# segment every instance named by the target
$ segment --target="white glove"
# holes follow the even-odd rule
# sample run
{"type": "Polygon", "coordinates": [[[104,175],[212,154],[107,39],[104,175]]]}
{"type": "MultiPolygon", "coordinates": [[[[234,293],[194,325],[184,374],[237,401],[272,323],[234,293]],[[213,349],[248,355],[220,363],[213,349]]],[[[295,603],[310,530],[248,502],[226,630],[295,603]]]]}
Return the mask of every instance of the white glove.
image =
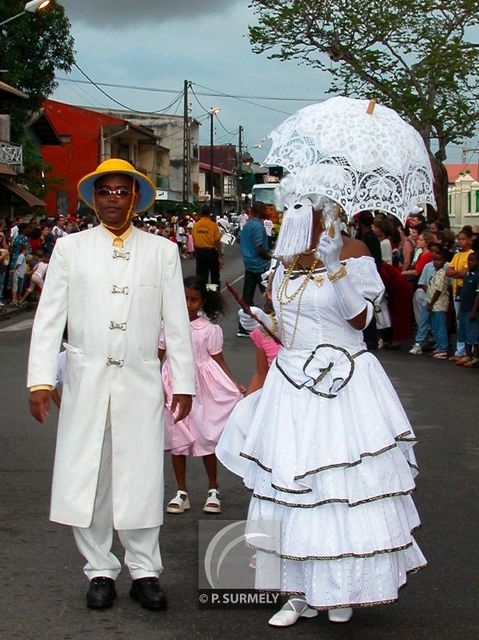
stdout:
{"type": "MultiPolygon", "coordinates": [[[[261,326],[255,319],[250,316],[244,311],[241,308],[238,313],[240,323],[245,330],[250,332],[257,328],[261,326]]],[[[252,313],[260,320],[271,330],[273,324],[271,318],[263,311],[260,308],[252,306],[250,308],[252,313]]]]}
{"type": "Polygon", "coordinates": [[[347,320],[351,320],[363,312],[367,306],[368,311],[364,327],[368,325],[371,320],[372,314],[372,304],[365,299],[352,282],[348,275],[346,275],[333,283],[333,285],[342,315],[347,320]]]}
{"type": "Polygon", "coordinates": [[[340,256],[339,258],[343,245],[343,240],[340,230],[341,222],[338,218],[333,224],[334,234],[333,238],[329,234],[329,229],[323,232],[320,237],[316,250],[316,254],[324,264],[329,274],[337,273],[341,267],[340,256]]]}
{"type": "MultiPolygon", "coordinates": [[[[367,307],[367,303],[363,296],[355,287],[347,274],[342,277],[333,281],[333,285],[342,315],[346,320],[350,320],[359,315],[367,307]]],[[[318,243],[316,253],[320,258],[331,276],[337,274],[341,268],[340,253],[343,246],[343,239],[341,233],[341,222],[338,218],[333,224],[334,233],[333,237],[330,236],[329,229],[322,233],[318,243]]],[[[369,308],[369,304],[365,327],[369,324],[371,312],[369,308]]]]}

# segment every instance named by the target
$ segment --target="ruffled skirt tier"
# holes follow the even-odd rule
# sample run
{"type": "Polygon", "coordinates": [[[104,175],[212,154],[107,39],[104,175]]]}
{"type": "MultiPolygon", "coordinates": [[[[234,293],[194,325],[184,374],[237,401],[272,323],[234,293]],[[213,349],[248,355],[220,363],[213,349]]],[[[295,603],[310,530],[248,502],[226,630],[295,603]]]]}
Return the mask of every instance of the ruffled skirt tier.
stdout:
{"type": "MultiPolygon", "coordinates": [[[[354,373],[346,386],[333,399],[319,396],[304,388],[296,388],[273,364],[262,390],[246,398],[237,405],[217,446],[216,454],[225,465],[243,478],[245,484],[253,493],[248,516],[250,531],[257,529],[257,523],[279,522],[281,534],[278,539],[265,537],[257,546],[257,588],[268,588],[268,563],[281,561],[281,591],[304,594],[310,606],[320,608],[367,605],[395,600],[399,589],[405,582],[408,573],[424,566],[426,562],[411,533],[421,523],[410,494],[415,488],[416,462],[412,448],[415,442],[414,433],[393,387],[376,358],[367,352],[356,359],[354,373]]],[[[287,370],[293,379],[299,380],[301,371],[287,370]]]]}

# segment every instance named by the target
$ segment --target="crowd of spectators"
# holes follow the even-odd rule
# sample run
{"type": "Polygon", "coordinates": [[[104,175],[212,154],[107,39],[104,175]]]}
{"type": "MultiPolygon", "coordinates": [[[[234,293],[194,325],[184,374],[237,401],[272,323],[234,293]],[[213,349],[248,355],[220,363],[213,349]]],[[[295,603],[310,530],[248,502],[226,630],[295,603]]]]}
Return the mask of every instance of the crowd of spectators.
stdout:
{"type": "Polygon", "coordinates": [[[456,234],[436,220],[428,223],[422,213],[417,213],[407,218],[405,226],[392,216],[365,211],[356,216],[348,232],[366,243],[375,261],[386,291],[383,302],[376,305],[375,323],[364,333],[369,348],[400,349],[402,343],[413,340],[410,355],[420,355],[428,351],[435,359],[449,360],[467,368],[478,366],[479,325],[477,318],[479,275],[477,267],[479,251],[479,228],[465,226],[456,234]]]}
{"type": "MultiPolygon", "coordinates": [[[[31,294],[39,295],[46,272],[45,268],[57,239],[65,235],[79,232],[99,223],[93,215],[77,220],[73,217],[59,215],[54,218],[39,219],[35,217],[28,221],[23,216],[17,217],[11,224],[0,218],[0,308],[6,305],[21,306],[31,294]],[[42,284],[38,277],[34,277],[32,286],[32,276],[37,270],[42,279],[42,284]]],[[[135,226],[149,233],[162,236],[177,244],[181,258],[190,259],[195,258],[195,249],[192,230],[200,215],[166,216],[159,215],[134,219],[135,226]]],[[[236,235],[238,224],[234,222],[235,215],[225,214],[216,217],[216,223],[221,234],[231,231],[236,235]]]]}
{"type": "Polygon", "coordinates": [[[40,293],[51,253],[57,239],[68,233],[73,233],[88,228],[90,222],[86,219],[80,223],[75,220],[66,218],[61,215],[53,219],[39,219],[34,217],[27,222],[22,216],[16,218],[11,225],[0,219],[0,307],[10,304],[17,306],[25,305],[25,300],[33,291],[40,293]],[[32,279],[35,272],[38,277],[32,279]]]}
{"type": "MultiPolygon", "coordinates": [[[[428,223],[422,212],[411,214],[404,225],[393,216],[363,210],[342,231],[364,241],[375,261],[386,291],[383,301],[375,301],[375,319],[364,333],[368,348],[398,350],[403,345],[413,343],[408,353],[418,355],[428,352],[436,359],[453,361],[462,366],[472,367],[479,365],[478,283],[479,228],[465,226],[456,234],[436,220],[428,223]]],[[[0,220],[0,307],[10,304],[22,306],[30,295],[39,295],[48,266],[48,261],[58,237],[83,230],[97,223],[96,218],[85,218],[79,221],[59,215],[55,219],[29,220],[19,217],[10,228],[5,221],[0,220]]],[[[197,257],[193,229],[200,216],[190,214],[136,218],[135,225],[146,232],[165,237],[177,244],[180,256],[185,259],[197,257]]],[[[224,214],[211,219],[220,235],[238,238],[249,217],[243,211],[240,215],[224,214]]],[[[272,242],[265,226],[269,250],[272,242]]]]}

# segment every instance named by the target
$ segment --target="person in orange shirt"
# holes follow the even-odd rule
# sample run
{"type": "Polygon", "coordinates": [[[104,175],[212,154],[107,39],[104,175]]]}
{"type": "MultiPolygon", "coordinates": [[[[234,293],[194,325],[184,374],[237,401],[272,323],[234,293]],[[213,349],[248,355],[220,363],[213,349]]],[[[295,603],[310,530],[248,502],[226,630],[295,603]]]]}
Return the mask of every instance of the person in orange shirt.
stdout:
{"type": "Polygon", "coordinates": [[[196,274],[197,278],[201,279],[205,284],[209,282],[209,277],[211,274],[211,283],[220,285],[220,270],[223,266],[223,256],[220,239],[221,234],[217,224],[210,218],[211,212],[209,205],[204,205],[200,212],[200,217],[197,222],[193,225],[192,232],[196,258],[196,274]]]}

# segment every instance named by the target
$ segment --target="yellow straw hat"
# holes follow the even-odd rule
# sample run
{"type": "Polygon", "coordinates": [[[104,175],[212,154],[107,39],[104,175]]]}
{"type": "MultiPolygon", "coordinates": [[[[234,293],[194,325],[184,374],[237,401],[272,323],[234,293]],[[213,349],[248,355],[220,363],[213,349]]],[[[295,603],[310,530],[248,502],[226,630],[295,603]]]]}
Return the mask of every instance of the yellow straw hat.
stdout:
{"type": "Polygon", "coordinates": [[[140,197],[137,205],[132,209],[131,214],[135,215],[151,207],[156,197],[156,188],[152,181],[142,173],[137,170],[128,162],[124,160],[116,158],[111,158],[101,163],[94,172],[89,173],[80,180],[77,187],[79,198],[87,204],[90,208],[95,209],[94,202],[94,186],[96,181],[101,177],[108,174],[125,174],[130,176],[139,183],[139,192],[140,197]]]}

